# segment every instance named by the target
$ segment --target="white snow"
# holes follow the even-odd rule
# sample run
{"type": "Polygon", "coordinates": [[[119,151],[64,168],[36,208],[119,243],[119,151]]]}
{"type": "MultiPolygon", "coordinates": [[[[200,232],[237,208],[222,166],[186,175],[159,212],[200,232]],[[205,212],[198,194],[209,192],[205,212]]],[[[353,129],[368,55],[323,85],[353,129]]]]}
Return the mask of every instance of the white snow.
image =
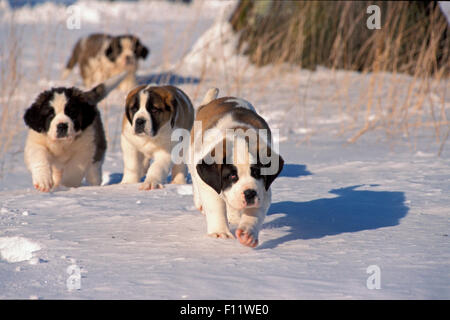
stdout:
{"type": "Polygon", "coordinates": [[[193,195],[193,193],[192,186],[188,185],[182,185],[177,188],[177,193],[181,195],[193,195]]]}
{"type": "Polygon", "coordinates": [[[206,31],[195,43],[189,53],[183,58],[182,63],[184,72],[196,72],[207,69],[220,70],[223,72],[227,69],[235,69],[238,64],[242,66],[248,64],[248,59],[244,56],[236,54],[237,40],[239,39],[234,35],[231,24],[227,20],[227,15],[222,13],[218,17],[213,26],[206,31]]]}
{"type": "MultiPolygon", "coordinates": [[[[66,7],[47,3],[12,10],[2,1],[0,5],[0,28],[7,28],[13,15],[20,34],[21,53],[19,63],[23,88],[12,95],[19,130],[6,154],[0,154],[0,299],[283,299],[450,299],[450,198],[450,153],[448,144],[440,157],[436,157],[436,140],[429,131],[417,130],[414,137],[386,139],[385,133],[379,130],[365,134],[354,144],[345,144],[349,134],[342,130],[343,126],[364,124],[364,115],[341,112],[350,104],[360,103],[372,75],[322,68],[313,72],[290,66],[256,68],[248,63],[247,58],[232,52],[236,39],[227,26],[226,15],[233,1],[196,1],[190,6],[162,1],[124,2],[77,1],[88,17],[80,30],[66,30],[66,7]],[[65,82],[58,77],[73,45],[79,36],[99,31],[136,33],[151,50],[149,58],[141,64],[138,75],[141,81],[157,81],[172,71],[170,81],[187,93],[197,107],[209,87],[219,87],[219,96],[232,95],[247,99],[279,134],[280,152],[285,161],[284,170],[272,186],[273,200],[260,235],[260,246],[254,250],[242,246],[235,240],[210,239],[206,234],[205,217],[194,208],[191,185],[165,185],[164,190],[138,191],[138,185],[120,185],[123,169],[120,139],[124,94],[114,91],[100,106],[108,138],[108,148],[103,169],[103,185],[99,187],[61,188],[51,193],[39,193],[32,188],[31,178],[22,160],[26,131],[22,121],[23,112],[40,91],[52,85],[81,85],[77,72],[65,82]],[[381,274],[381,290],[367,288],[368,266],[379,266],[381,274]],[[79,270],[80,290],[68,290],[68,278],[78,274],[66,271],[79,270]],[[54,20],[43,17],[51,10],[54,20]]],[[[384,81],[379,93],[381,103],[391,83],[403,83],[406,91],[411,81],[410,76],[380,74],[384,81]]],[[[433,102],[443,99],[447,107],[450,97],[437,95],[433,102]]],[[[0,33],[1,43],[8,43],[6,33],[0,33]]],[[[405,94],[398,88],[399,97],[405,94]]]]}
{"type": "Polygon", "coordinates": [[[16,236],[14,237],[0,237],[0,257],[4,260],[11,263],[20,262],[30,260],[30,264],[36,264],[36,260],[33,260],[33,252],[40,250],[41,246],[37,243],[25,238],[16,236]]]}

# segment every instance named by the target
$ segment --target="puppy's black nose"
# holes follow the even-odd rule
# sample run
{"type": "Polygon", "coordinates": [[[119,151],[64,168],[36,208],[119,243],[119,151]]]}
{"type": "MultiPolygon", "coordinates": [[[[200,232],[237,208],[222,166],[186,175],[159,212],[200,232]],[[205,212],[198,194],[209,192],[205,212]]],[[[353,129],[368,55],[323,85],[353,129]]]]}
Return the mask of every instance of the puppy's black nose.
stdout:
{"type": "Polygon", "coordinates": [[[136,126],[144,126],[146,122],[146,120],[142,118],[137,118],[135,122],[136,126]]]}
{"type": "Polygon", "coordinates": [[[57,126],[57,137],[63,137],[67,135],[68,128],[68,124],[66,123],[59,123],[57,126]]]}
{"type": "Polygon", "coordinates": [[[254,189],[248,189],[244,191],[245,201],[246,199],[247,204],[253,204],[257,193],[254,189]]]}
{"type": "Polygon", "coordinates": [[[137,118],[135,121],[135,131],[136,133],[140,133],[144,132],[145,127],[146,119],[142,118],[137,118]]]}

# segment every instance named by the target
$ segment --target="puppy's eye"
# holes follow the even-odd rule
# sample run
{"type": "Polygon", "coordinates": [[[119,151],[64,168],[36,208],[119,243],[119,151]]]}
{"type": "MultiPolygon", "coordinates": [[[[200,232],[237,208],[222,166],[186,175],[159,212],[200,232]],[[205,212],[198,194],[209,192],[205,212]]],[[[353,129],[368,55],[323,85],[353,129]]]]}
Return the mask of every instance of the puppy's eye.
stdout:
{"type": "Polygon", "coordinates": [[[42,115],[45,116],[53,115],[54,113],[54,109],[49,107],[45,108],[43,108],[41,112],[42,115]]]}
{"type": "Polygon", "coordinates": [[[261,177],[261,172],[260,168],[256,167],[251,167],[251,176],[252,176],[257,179],[261,177]]]}
{"type": "Polygon", "coordinates": [[[163,111],[161,110],[156,108],[152,108],[151,107],[150,112],[155,114],[163,111]]]}
{"type": "Polygon", "coordinates": [[[232,181],[232,182],[236,182],[238,179],[238,177],[237,172],[233,170],[233,171],[230,172],[226,177],[226,179],[228,179],[232,181]]]}
{"type": "Polygon", "coordinates": [[[139,109],[138,103],[136,102],[130,107],[130,111],[135,112],[139,109]]]}

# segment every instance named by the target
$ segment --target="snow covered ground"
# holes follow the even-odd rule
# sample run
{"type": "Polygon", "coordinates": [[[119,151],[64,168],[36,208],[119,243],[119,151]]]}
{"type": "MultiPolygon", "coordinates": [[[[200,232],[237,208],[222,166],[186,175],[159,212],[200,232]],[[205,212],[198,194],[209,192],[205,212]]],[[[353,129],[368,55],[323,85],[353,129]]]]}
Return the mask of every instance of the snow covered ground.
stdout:
{"type": "MultiPolygon", "coordinates": [[[[231,2],[196,1],[190,6],[157,1],[148,3],[109,3],[92,1],[80,3],[87,17],[80,30],[66,30],[65,25],[66,7],[48,3],[29,8],[10,9],[3,0],[0,5],[0,28],[10,31],[8,22],[14,13],[21,52],[20,61],[24,90],[13,95],[20,130],[7,153],[2,156],[2,173],[0,177],[0,298],[65,299],[381,299],[450,299],[450,152],[447,146],[440,157],[436,157],[436,143],[429,131],[417,130],[413,142],[404,137],[387,141],[383,131],[375,131],[362,136],[355,144],[347,144],[341,129],[353,120],[351,114],[336,111],[344,104],[360,100],[360,92],[366,90],[370,75],[322,69],[312,72],[291,67],[258,69],[248,65],[245,58],[229,52],[235,39],[228,37],[226,26],[214,24],[231,2]],[[138,185],[119,185],[122,173],[122,157],[119,142],[124,93],[114,91],[100,107],[106,125],[109,147],[105,161],[103,186],[60,189],[48,194],[35,191],[23,162],[23,148],[26,131],[21,119],[23,112],[40,91],[54,85],[81,85],[76,74],[64,82],[58,79],[73,43],[81,36],[96,31],[107,31],[113,33],[134,32],[152,49],[150,58],[142,64],[139,73],[140,81],[169,82],[182,88],[197,105],[209,86],[217,86],[223,95],[238,95],[250,101],[274,129],[279,129],[280,150],[286,164],[281,176],[273,183],[273,201],[260,235],[260,245],[255,249],[244,248],[235,240],[212,239],[207,237],[204,217],[193,206],[191,185],[176,186],[168,185],[163,189],[146,192],[138,191],[138,185]],[[219,47],[204,41],[211,37],[222,39],[219,47]],[[340,91],[348,92],[346,99],[334,94],[340,91]],[[50,11],[53,19],[45,19],[50,11]]],[[[386,85],[378,93],[382,98],[392,81],[408,82],[408,76],[383,74],[386,85]]],[[[450,97],[446,96],[445,113],[450,109],[450,97]]],[[[7,32],[1,32],[0,37],[7,43],[7,32]]]]}

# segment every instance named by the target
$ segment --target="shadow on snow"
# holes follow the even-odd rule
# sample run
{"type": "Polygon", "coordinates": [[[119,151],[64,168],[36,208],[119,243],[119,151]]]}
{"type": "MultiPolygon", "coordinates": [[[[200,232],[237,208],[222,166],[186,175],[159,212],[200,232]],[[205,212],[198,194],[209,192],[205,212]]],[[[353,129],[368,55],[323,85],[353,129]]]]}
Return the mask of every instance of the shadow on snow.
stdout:
{"type": "MultiPolygon", "coordinates": [[[[284,214],[274,220],[263,225],[263,229],[278,228],[285,226],[289,227],[288,233],[282,237],[262,242],[258,249],[274,248],[288,241],[314,239],[336,235],[343,233],[363,231],[398,225],[401,219],[407,215],[409,209],[405,204],[405,196],[403,192],[393,191],[383,191],[355,190],[364,185],[356,185],[343,188],[329,190],[330,193],[338,196],[334,198],[323,198],[304,202],[296,201],[283,201],[272,203],[267,215],[284,214]]],[[[312,175],[305,165],[291,164],[286,164],[279,176],[292,178],[312,175]]],[[[120,183],[123,173],[111,173],[107,185],[120,183]]],[[[168,181],[172,181],[169,176],[168,181]]],[[[190,180],[188,175],[188,184],[190,180]]]]}
{"type": "Polygon", "coordinates": [[[284,166],[279,176],[280,177],[291,177],[289,178],[304,176],[312,175],[312,173],[308,170],[307,170],[305,165],[293,164],[284,164],[284,166]]]}
{"type": "Polygon", "coordinates": [[[357,185],[343,188],[328,191],[338,196],[334,198],[323,198],[305,202],[285,201],[273,203],[269,209],[268,216],[281,213],[285,215],[263,225],[263,228],[278,228],[282,226],[290,227],[288,234],[276,239],[269,240],[261,244],[259,249],[274,248],[281,244],[294,240],[305,239],[315,239],[350,232],[355,232],[399,225],[399,220],[405,217],[409,209],[405,204],[405,196],[403,192],[354,190],[363,185],[357,185]]]}

